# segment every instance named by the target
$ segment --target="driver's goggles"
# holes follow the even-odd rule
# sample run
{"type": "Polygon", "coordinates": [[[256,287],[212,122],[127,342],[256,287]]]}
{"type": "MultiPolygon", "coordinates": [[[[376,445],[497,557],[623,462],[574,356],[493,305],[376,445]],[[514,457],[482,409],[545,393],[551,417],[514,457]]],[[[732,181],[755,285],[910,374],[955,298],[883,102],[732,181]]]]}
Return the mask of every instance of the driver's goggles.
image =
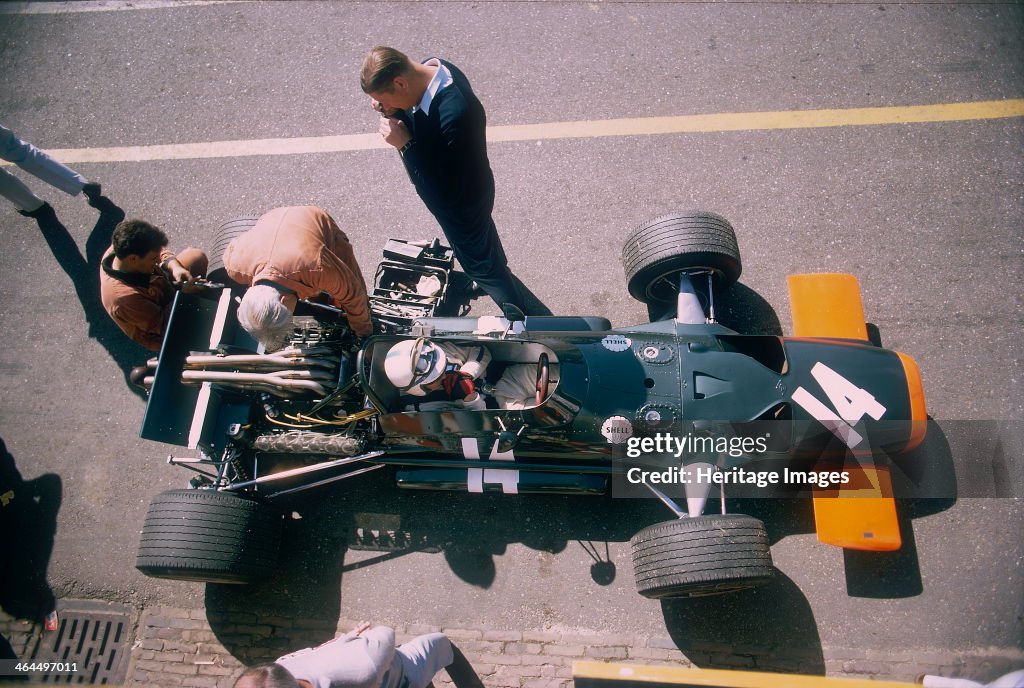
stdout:
{"type": "Polygon", "coordinates": [[[437,353],[433,346],[420,349],[414,353],[413,360],[413,371],[416,376],[424,375],[432,369],[437,353]]]}

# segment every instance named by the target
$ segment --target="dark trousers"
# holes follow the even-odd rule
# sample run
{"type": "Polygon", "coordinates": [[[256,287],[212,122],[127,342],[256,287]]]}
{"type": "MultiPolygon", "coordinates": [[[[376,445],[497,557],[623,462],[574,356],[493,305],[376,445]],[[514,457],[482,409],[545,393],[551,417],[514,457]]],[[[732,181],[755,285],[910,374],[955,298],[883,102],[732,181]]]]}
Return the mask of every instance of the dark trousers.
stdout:
{"type": "Polygon", "coordinates": [[[491,214],[493,207],[493,192],[473,205],[454,208],[446,207],[434,207],[427,202],[428,209],[434,214],[465,273],[479,285],[499,306],[509,302],[526,312],[525,301],[517,283],[507,265],[507,260],[491,214]]]}

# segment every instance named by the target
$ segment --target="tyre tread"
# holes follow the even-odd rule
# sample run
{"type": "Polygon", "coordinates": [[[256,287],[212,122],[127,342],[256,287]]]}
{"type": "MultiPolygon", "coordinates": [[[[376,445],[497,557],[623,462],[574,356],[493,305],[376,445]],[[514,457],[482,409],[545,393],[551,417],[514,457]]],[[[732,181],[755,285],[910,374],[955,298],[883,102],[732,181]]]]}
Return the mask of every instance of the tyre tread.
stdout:
{"type": "Polygon", "coordinates": [[[158,495],[152,500],[144,522],[136,559],[136,568],[149,576],[182,580],[228,583],[251,582],[267,576],[274,570],[280,545],[282,526],[280,514],[270,505],[230,493],[207,490],[172,490],[158,495]]]}
{"type": "Polygon", "coordinates": [[[762,523],[753,517],[737,514],[728,514],[687,518],[655,524],[640,531],[630,540],[636,587],[642,595],[657,599],[712,594],[762,585],[768,582],[774,574],[767,534],[762,523]]]}
{"type": "Polygon", "coordinates": [[[697,267],[708,267],[715,270],[715,284],[718,289],[725,289],[739,278],[742,270],[738,245],[734,230],[726,219],[714,213],[696,211],[683,213],[668,213],[640,225],[630,233],[623,246],[622,259],[630,294],[642,302],[662,301],[650,292],[650,287],[662,273],[697,267]]]}

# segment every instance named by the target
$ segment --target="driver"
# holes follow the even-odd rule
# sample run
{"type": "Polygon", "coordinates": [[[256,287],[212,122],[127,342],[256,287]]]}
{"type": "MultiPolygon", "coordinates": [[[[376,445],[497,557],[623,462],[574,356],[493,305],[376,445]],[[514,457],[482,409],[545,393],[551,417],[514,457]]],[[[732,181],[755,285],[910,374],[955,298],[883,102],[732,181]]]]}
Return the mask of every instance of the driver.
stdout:
{"type": "Polygon", "coordinates": [[[439,410],[445,408],[485,409],[487,404],[476,389],[474,382],[482,378],[491,359],[491,353],[483,346],[461,346],[446,342],[431,342],[422,337],[414,340],[405,340],[392,346],[386,355],[384,363],[385,372],[389,380],[402,394],[420,398],[412,401],[413,410],[439,410]]]}
{"type": "Polygon", "coordinates": [[[446,342],[430,342],[423,338],[401,341],[393,346],[385,357],[385,371],[390,381],[405,395],[423,398],[411,400],[406,410],[486,409],[486,403],[480,391],[492,396],[499,409],[522,410],[536,405],[537,367],[529,364],[513,364],[506,367],[497,383],[492,387],[482,381],[491,358],[490,352],[483,346],[461,346],[446,342]]]}

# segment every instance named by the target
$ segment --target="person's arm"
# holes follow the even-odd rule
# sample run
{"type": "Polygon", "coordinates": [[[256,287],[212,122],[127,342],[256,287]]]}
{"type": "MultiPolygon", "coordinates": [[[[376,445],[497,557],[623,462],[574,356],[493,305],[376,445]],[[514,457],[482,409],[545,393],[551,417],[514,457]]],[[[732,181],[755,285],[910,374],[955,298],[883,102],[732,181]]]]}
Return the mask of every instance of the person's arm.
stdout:
{"type": "Polygon", "coordinates": [[[183,266],[174,253],[170,251],[165,251],[169,254],[166,258],[162,252],[161,257],[161,267],[170,277],[170,281],[175,284],[181,284],[191,282],[193,277],[189,271],[183,266]]]}
{"type": "Polygon", "coordinates": [[[309,274],[299,281],[306,283],[311,287],[325,292],[331,296],[331,305],[344,309],[349,325],[358,337],[366,337],[373,333],[373,326],[370,318],[369,303],[365,285],[362,279],[361,273],[356,273],[342,260],[330,260],[325,256],[322,270],[309,274]]]}
{"type": "Polygon", "coordinates": [[[467,375],[474,380],[478,379],[484,375],[491,360],[491,354],[487,348],[480,346],[471,346],[467,347],[462,347],[465,357],[465,362],[459,367],[459,372],[467,375]]]}
{"type": "Polygon", "coordinates": [[[384,626],[376,626],[364,631],[349,642],[361,644],[364,653],[373,669],[373,677],[365,677],[370,679],[371,685],[375,688],[380,685],[385,673],[390,667],[395,651],[395,634],[392,628],[384,626]]]}
{"type": "Polygon", "coordinates": [[[496,384],[494,390],[494,397],[502,409],[519,410],[535,406],[536,378],[536,366],[525,364],[514,364],[507,367],[496,384]]]}
{"type": "Polygon", "coordinates": [[[332,217],[324,211],[317,209],[315,213],[315,221],[320,227],[324,237],[324,248],[319,256],[320,270],[308,273],[299,281],[321,291],[326,292],[331,298],[331,305],[341,308],[346,311],[346,316],[350,326],[359,337],[366,337],[373,333],[373,328],[365,282],[351,244],[332,217]]]}

